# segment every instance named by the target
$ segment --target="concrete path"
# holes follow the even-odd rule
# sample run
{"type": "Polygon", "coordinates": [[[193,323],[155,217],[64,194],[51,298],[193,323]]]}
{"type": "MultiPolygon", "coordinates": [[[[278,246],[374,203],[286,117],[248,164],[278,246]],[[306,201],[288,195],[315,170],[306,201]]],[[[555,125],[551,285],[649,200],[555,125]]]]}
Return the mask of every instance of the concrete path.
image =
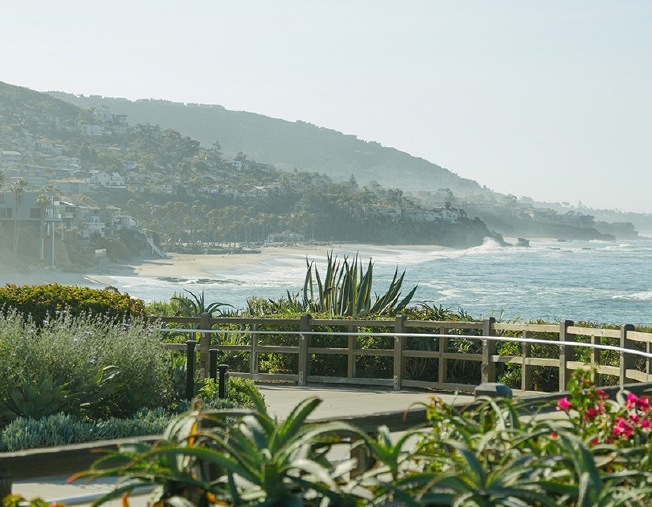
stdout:
{"type": "MultiPolygon", "coordinates": [[[[271,413],[280,419],[285,418],[296,404],[308,397],[318,397],[324,401],[313,414],[315,418],[333,418],[408,410],[413,404],[428,403],[433,394],[441,397],[446,404],[471,402],[474,397],[467,395],[457,395],[450,393],[429,393],[421,391],[392,391],[373,389],[318,387],[303,387],[280,385],[261,385],[260,388],[271,413]]],[[[106,480],[89,484],[78,483],[66,484],[66,477],[58,476],[37,481],[13,482],[13,492],[28,498],[40,497],[49,500],[60,500],[78,497],[76,504],[89,505],[91,501],[86,496],[110,491],[114,481],[106,480]]],[[[146,506],[147,494],[130,500],[132,507],[146,506]]],[[[120,501],[112,501],[110,507],[121,507],[120,501]]]]}

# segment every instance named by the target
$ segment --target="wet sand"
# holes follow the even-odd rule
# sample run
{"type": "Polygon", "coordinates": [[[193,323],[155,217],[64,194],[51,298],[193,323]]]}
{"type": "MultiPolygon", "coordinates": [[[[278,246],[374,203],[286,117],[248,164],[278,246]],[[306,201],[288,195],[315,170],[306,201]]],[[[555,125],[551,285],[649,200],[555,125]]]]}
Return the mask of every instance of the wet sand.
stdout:
{"type": "Polygon", "coordinates": [[[218,271],[222,273],[237,269],[247,269],[274,260],[287,259],[324,258],[329,250],[340,256],[346,254],[354,256],[357,252],[364,261],[381,254],[385,256],[394,252],[399,253],[407,250],[428,252],[442,248],[435,245],[384,245],[350,244],[315,245],[304,244],[292,246],[263,246],[261,253],[243,254],[204,255],[169,253],[168,258],[141,260],[121,264],[109,263],[82,273],[73,273],[47,269],[40,269],[25,273],[14,273],[0,266],[0,280],[3,284],[31,285],[51,283],[86,286],[96,284],[103,286],[114,284],[114,276],[197,278],[213,278],[218,271]]]}

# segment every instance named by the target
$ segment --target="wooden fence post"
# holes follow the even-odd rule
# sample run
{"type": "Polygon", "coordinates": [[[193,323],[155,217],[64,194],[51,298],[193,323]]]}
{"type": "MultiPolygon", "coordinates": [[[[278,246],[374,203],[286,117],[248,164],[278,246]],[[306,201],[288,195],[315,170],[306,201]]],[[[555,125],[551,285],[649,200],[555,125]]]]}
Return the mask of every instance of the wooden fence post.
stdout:
{"type": "Polygon", "coordinates": [[[200,330],[201,330],[199,346],[200,350],[200,378],[205,379],[209,374],[209,357],[210,337],[210,333],[204,332],[210,329],[210,322],[211,314],[206,312],[205,312],[200,315],[200,330]]]}
{"type": "Polygon", "coordinates": [[[252,341],[250,359],[250,371],[251,379],[255,380],[258,374],[258,354],[257,350],[258,348],[258,335],[257,331],[258,329],[258,324],[253,324],[251,328],[252,328],[252,341]]]}
{"type": "MultiPolygon", "coordinates": [[[[439,357],[438,360],[438,382],[441,384],[445,384],[447,381],[447,359],[443,356],[446,354],[448,346],[448,338],[444,337],[440,337],[438,340],[439,357]]],[[[439,333],[443,335],[448,333],[448,329],[444,327],[439,329],[439,333]]]]}
{"type": "MultiPolygon", "coordinates": [[[[351,379],[355,378],[356,374],[356,357],[354,353],[356,347],[357,341],[357,336],[353,335],[348,335],[347,363],[347,378],[351,379]]],[[[348,331],[352,333],[357,332],[357,327],[352,325],[348,325],[348,331]]]]}
{"type": "MultiPolygon", "coordinates": [[[[521,383],[521,390],[525,392],[532,389],[532,366],[528,361],[531,357],[532,344],[525,341],[522,345],[522,361],[521,376],[522,374],[521,383]]],[[[527,331],[523,331],[522,336],[525,340],[529,337],[527,331]]]]}
{"type": "MultiPolygon", "coordinates": [[[[393,382],[393,387],[395,391],[401,390],[404,373],[404,366],[403,349],[406,343],[406,337],[400,336],[394,336],[394,350],[393,361],[394,365],[393,382]]],[[[395,319],[395,333],[405,333],[405,323],[406,317],[403,315],[397,315],[395,319]]]]}
{"type": "MultiPolygon", "coordinates": [[[[620,352],[620,373],[619,377],[620,387],[623,387],[627,379],[627,369],[635,369],[635,359],[633,355],[624,352],[620,352]]],[[[634,342],[628,339],[627,335],[628,331],[632,331],[635,329],[633,325],[629,324],[621,326],[620,335],[620,347],[626,349],[634,349],[634,342]]]]}
{"type": "MultiPolygon", "coordinates": [[[[493,340],[482,339],[482,353],[481,376],[481,383],[496,382],[496,366],[491,356],[494,355],[497,349],[497,342],[493,340]]],[[[491,317],[488,319],[483,320],[483,336],[495,336],[495,331],[493,325],[495,322],[495,318],[491,317]]]]}
{"type": "MultiPolygon", "coordinates": [[[[593,379],[594,385],[597,387],[602,385],[601,375],[598,372],[601,362],[601,350],[596,348],[591,348],[591,368],[594,368],[593,379]]],[[[593,334],[591,337],[591,343],[594,345],[601,345],[601,337],[597,335],[593,334]]]]}
{"type": "MultiPolygon", "coordinates": [[[[309,366],[310,358],[308,353],[308,349],[310,346],[310,335],[300,334],[299,337],[299,347],[298,370],[298,386],[305,386],[307,382],[307,377],[309,373],[309,366]]],[[[308,313],[300,316],[300,332],[311,332],[311,323],[312,317],[308,313]]]]}
{"type": "MultiPolygon", "coordinates": [[[[571,376],[572,370],[568,368],[568,362],[574,360],[574,349],[572,346],[562,345],[559,349],[559,392],[565,391],[571,376]]],[[[569,320],[565,320],[560,323],[559,339],[562,343],[568,341],[567,331],[569,327],[573,326],[574,322],[569,320]]]]}

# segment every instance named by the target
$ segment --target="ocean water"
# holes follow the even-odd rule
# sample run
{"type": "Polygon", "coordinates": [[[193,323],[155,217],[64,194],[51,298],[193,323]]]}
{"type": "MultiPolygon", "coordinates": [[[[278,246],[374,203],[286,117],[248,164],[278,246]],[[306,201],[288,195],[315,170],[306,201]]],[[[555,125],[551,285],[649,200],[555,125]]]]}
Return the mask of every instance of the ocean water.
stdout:
{"type": "MultiPolygon", "coordinates": [[[[481,246],[465,250],[439,249],[430,250],[375,246],[367,247],[359,254],[366,265],[371,255],[374,265],[374,286],[378,292],[387,287],[396,268],[406,272],[403,294],[418,284],[413,302],[426,302],[455,310],[462,308],[476,318],[495,317],[505,319],[560,321],[565,319],[617,324],[652,325],[652,241],[643,240],[614,242],[584,241],[560,242],[533,242],[529,248],[503,247],[490,239],[481,246]]],[[[198,294],[204,289],[207,302],[219,301],[241,308],[245,307],[247,298],[253,295],[275,299],[301,290],[306,270],[306,257],[293,256],[239,269],[215,273],[202,279],[184,279],[128,277],[114,277],[117,288],[147,301],[166,300],[185,289],[198,294]]],[[[309,255],[324,272],[327,248],[322,255],[309,255]]],[[[357,252],[338,250],[353,255],[357,252]]]]}

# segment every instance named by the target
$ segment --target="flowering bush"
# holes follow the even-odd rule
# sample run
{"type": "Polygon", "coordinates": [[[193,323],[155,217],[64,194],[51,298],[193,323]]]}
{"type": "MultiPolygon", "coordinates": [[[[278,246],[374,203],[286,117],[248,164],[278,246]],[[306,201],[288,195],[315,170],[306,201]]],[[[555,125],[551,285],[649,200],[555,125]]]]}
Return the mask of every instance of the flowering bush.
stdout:
{"type": "Polygon", "coordinates": [[[64,312],[74,316],[91,315],[104,317],[116,321],[144,316],[144,301],[137,299],[133,299],[127,294],[122,294],[116,290],[106,289],[96,289],[55,284],[28,286],[18,286],[11,283],[0,289],[0,307],[6,315],[9,311],[15,311],[38,325],[64,312]]]}
{"type": "Polygon", "coordinates": [[[592,446],[600,444],[615,444],[619,447],[631,447],[648,443],[652,424],[652,407],[646,397],[638,397],[634,393],[622,391],[617,396],[615,400],[611,400],[605,391],[597,388],[592,382],[592,370],[577,370],[573,375],[568,386],[570,396],[559,399],[556,409],[567,413],[575,431],[581,437],[592,446]]]}

